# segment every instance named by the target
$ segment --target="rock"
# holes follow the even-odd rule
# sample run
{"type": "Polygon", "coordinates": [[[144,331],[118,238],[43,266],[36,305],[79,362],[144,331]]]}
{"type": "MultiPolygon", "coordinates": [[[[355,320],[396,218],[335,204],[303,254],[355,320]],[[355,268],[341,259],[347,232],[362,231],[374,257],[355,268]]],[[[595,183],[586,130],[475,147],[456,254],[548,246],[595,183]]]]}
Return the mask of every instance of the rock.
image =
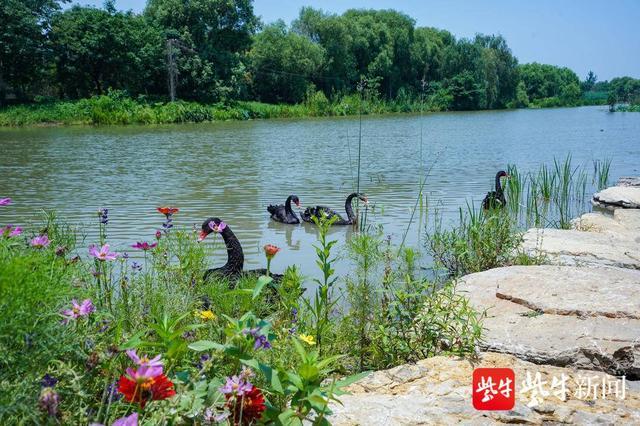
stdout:
{"type": "Polygon", "coordinates": [[[622,208],[640,208],[640,187],[632,186],[613,186],[605,189],[593,195],[592,204],[601,207],[609,209],[622,208]]]}
{"type": "Polygon", "coordinates": [[[596,380],[614,383],[617,378],[601,373],[532,364],[509,355],[488,352],[480,354],[479,359],[473,362],[448,356],[439,356],[419,361],[416,366],[421,375],[407,380],[399,379],[394,369],[375,372],[348,387],[351,394],[338,397],[343,405],[331,403],[334,414],[327,419],[334,425],[426,425],[459,424],[482,425],[498,423],[546,424],[559,423],[588,424],[598,422],[610,424],[640,424],[640,392],[627,388],[623,399],[620,391],[617,400],[613,394],[593,400],[583,396],[579,399],[578,383],[589,377],[596,380]],[[497,367],[513,369],[515,374],[516,396],[516,406],[510,411],[478,411],[472,405],[472,372],[475,367],[497,367]],[[523,391],[523,383],[528,371],[533,376],[539,372],[545,390],[550,392],[539,405],[529,407],[531,393],[523,391]],[[563,401],[549,390],[554,378],[561,379],[564,373],[566,380],[568,400],[563,401]],[[447,383],[446,392],[442,393],[443,383],[447,383]],[[381,388],[378,383],[390,383],[381,388]]]}
{"type": "Polygon", "coordinates": [[[589,232],[602,232],[621,233],[620,238],[624,239],[637,238],[640,234],[640,209],[615,209],[613,215],[609,214],[604,214],[597,212],[587,213],[571,221],[572,227],[577,230],[589,232]]]}
{"type": "Polygon", "coordinates": [[[627,187],[629,186],[634,187],[640,187],[640,177],[622,177],[617,181],[616,186],[620,186],[627,187]]]}
{"type": "Polygon", "coordinates": [[[466,276],[461,279],[458,289],[466,293],[472,305],[480,312],[486,310],[487,317],[484,321],[482,349],[512,354],[524,360],[536,363],[603,371],[613,374],[625,374],[630,378],[640,379],[640,271],[609,267],[581,267],[543,265],[539,266],[514,266],[495,269],[466,276]]]}
{"type": "MultiPolygon", "coordinates": [[[[523,237],[521,248],[523,252],[535,258],[542,258],[543,263],[566,265],[613,266],[624,268],[640,269],[640,233],[635,231],[605,232],[587,232],[576,230],[570,230],[533,228],[527,231],[523,237]]],[[[603,225],[603,221],[598,220],[596,226],[609,226],[609,224],[603,225]]]]}

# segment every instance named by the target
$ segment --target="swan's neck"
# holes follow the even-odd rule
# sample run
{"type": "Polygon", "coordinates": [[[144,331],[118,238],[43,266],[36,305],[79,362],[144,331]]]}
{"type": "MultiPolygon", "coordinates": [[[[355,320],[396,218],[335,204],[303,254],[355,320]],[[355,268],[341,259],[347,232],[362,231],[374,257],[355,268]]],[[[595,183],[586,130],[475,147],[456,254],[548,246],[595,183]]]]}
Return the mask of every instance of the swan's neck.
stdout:
{"type": "Polygon", "coordinates": [[[345,202],[345,209],[348,219],[350,222],[354,222],[356,218],[356,216],[354,212],[353,211],[352,202],[353,198],[355,198],[357,194],[355,193],[351,193],[347,198],[345,202]]]}
{"type": "Polygon", "coordinates": [[[497,193],[502,193],[503,191],[503,189],[501,183],[501,178],[498,174],[495,179],[495,188],[497,193]]]}
{"type": "Polygon", "coordinates": [[[241,272],[243,269],[244,258],[243,251],[241,245],[239,241],[235,235],[227,225],[221,233],[227,250],[228,259],[225,267],[233,270],[234,271],[241,272]]]}
{"type": "Polygon", "coordinates": [[[290,196],[286,199],[285,206],[285,213],[288,214],[293,214],[293,209],[292,211],[291,204],[292,196],[290,196]]]}

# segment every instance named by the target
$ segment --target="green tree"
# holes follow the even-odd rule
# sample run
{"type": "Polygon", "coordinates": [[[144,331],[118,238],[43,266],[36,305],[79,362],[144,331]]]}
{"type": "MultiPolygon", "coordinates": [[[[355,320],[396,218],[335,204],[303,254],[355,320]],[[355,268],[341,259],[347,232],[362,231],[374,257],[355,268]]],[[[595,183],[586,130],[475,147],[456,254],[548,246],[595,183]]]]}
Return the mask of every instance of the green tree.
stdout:
{"type": "Polygon", "coordinates": [[[236,97],[240,96],[246,75],[242,56],[251,48],[252,37],[259,27],[259,19],[254,15],[252,0],[149,0],[144,14],[165,31],[165,37],[178,40],[180,45],[177,64],[179,77],[178,82],[179,87],[178,94],[183,97],[202,99],[219,99],[228,96],[236,97]]]}
{"type": "Polygon", "coordinates": [[[580,96],[580,81],[578,77],[574,72],[567,68],[544,64],[532,63],[519,66],[520,79],[524,82],[529,100],[534,103],[544,106],[572,105],[578,103],[580,96]]]}
{"type": "Polygon", "coordinates": [[[0,5],[0,105],[4,101],[6,91],[11,87],[19,97],[24,98],[34,85],[40,85],[46,78],[49,70],[48,59],[48,49],[46,37],[52,15],[60,8],[60,3],[67,0],[1,0],[0,5]]]}
{"type": "Polygon", "coordinates": [[[626,76],[612,79],[610,82],[610,90],[615,96],[618,102],[631,103],[640,103],[640,79],[636,79],[626,76]]]}
{"type": "Polygon", "coordinates": [[[116,11],[112,3],[107,2],[106,9],[76,6],[54,16],[51,28],[50,37],[55,58],[56,74],[62,93],[67,96],[75,98],[105,93],[109,88],[127,90],[130,94],[147,93],[159,93],[165,86],[165,75],[162,32],[149,24],[144,17],[128,12],[124,13],[116,11]]]}
{"type": "Polygon", "coordinates": [[[513,106],[517,108],[525,108],[529,106],[529,99],[527,93],[525,84],[523,81],[519,81],[516,90],[516,94],[513,106]]]}
{"type": "Polygon", "coordinates": [[[321,73],[324,63],[325,51],[321,46],[298,34],[288,31],[283,21],[279,21],[266,27],[263,31],[256,35],[253,47],[248,55],[254,76],[253,83],[255,92],[259,100],[267,102],[284,102],[297,103],[303,100],[313,76],[321,73]]]}
{"type": "Polygon", "coordinates": [[[442,68],[444,59],[444,49],[449,46],[455,43],[455,39],[452,34],[447,31],[433,28],[420,27],[414,30],[414,38],[411,47],[411,53],[413,73],[412,79],[416,82],[420,82],[424,78],[426,82],[433,82],[442,80],[443,76],[443,72],[442,68]]]}
{"type": "Polygon", "coordinates": [[[594,87],[597,81],[597,77],[595,73],[594,72],[590,70],[587,75],[586,79],[581,83],[581,88],[583,92],[587,92],[592,90],[594,87]]]}

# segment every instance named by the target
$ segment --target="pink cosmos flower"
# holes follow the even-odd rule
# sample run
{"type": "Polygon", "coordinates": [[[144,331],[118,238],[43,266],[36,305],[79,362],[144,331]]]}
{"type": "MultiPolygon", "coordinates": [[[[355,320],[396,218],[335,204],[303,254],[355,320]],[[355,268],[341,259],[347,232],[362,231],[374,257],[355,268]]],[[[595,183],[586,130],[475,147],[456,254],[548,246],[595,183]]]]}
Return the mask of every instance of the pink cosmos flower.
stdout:
{"type": "Polygon", "coordinates": [[[50,243],[50,241],[47,235],[39,235],[41,236],[34,237],[30,242],[31,246],[37,248],[42,248],[47,247],[50,243]]]}
{"type": "Polygon", "coordinates": [[[1,229],[0,230],[0,235],[3,236],[10,238],[13,237],[18,236],[23,232],[22,228],[18,226],[14,227],[14,226],[10,224],[11,225],[7,225],[1,229]]]}
{"type": "Polygon", "coordinates": [[[137,243],[131,246],[131,247],[145,251],[155,248],[157,246],[157,242],[153,243],[143,242],[137,242],[137,243]]]}
{"type": "Polygon", "coordinates": [[[158,367],[162,368],[163,364],[161,360],[161,355],[157,355],[157,356],[151,359],[146,354],[140,357],[135,349],[131,349],[126,351],[126,353],[133,362],[142,367],[158,367]]]}
{"type": "Polygon", "coordinates": [[[226,395],[229,394],[235,394],[239,396],[243,396],[246,393],[252,390],[253,386],[250,382],[246,381],[240,376],[232,376],[226,378],[226,383],[221,387],[219,389],[220,392],[226,395]]]}
{"type": "Polygon", "coordinates": [[[95,311],[95,307],[90,299],[85,299],[80,305],[76,299],[71,300],[72,308],[60,311],[64,318],[63,323],[66,324],[71,320],[74,320],[80,317],[84,317],[90,314],[95,311]]]}
{"type": "Polygon", "coordinates": [[[112,423],[112,426],[138,426],[138,414],[139,413],[135,412],[134,413],[128,416],[120,418],[116,420],[112,423]]]}
{"type": "Polygon", "coordinates": [[[5,206],[11,204],[12,202],[11,198],[1,198],[0,201],[0,206],[5,206]]]}
{"type": "Polygon", "coordinates": [[[97,259],[101,261],[111,261],[116,259],[120,255],[117,253],[109,251],[109,245],[105,244],[99,249],[94,245],[89,246],[89,254],[97,259]]]}
{"type": "Polygon", "coordinates": [[[143,383],[149,380],[159,376],[163,374],[163,366],[158,366],[153,367],[151,366],[139,366],[136,371],[130,367],[126,369],[126,375],[132,380],[137,383],[143,383]]]}

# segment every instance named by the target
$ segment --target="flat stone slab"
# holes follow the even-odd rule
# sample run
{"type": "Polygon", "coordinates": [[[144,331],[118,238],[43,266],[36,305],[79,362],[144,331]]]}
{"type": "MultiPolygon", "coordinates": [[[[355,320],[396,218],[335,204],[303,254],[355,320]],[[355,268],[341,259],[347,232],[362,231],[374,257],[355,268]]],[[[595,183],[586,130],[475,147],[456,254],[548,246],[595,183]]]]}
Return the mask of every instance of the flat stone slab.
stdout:
{"type": "MultiPolygon", "coordinates": [[[[543,258],[544,263],[567,265],[613,266],[625,268],[640,269],[640,233],[623,225],[619,232],[587,232],[579,230],[567,230],[544,228],[536,228],[530,229],[524,234],[521,248],[526,254],[538,258],[543,258]]],[[[598,226],[602,227],[605,220],[598,219],[598,226]]],[[[635,218],[631,216],[627,218],[630,223],[635,218]]]]}
{"type": "Polygon", "coordinates": [[[617,181],[616,186],[631,186],[640,187],[640,177],[622,177],[617,181]]]}
{"type": "Polygon", "coordinates": [[[334,425],[440,425],[459,424],[482,425],[500,423],[555,424],[559,423],[578,424],[640,424],[640,392],[630,388],[630,382],[626,381],[624,401],[621,394],[622,385],[620,380],[618,398],[609,394],[605,398],[581,397],[578,384],[589,379],[615,383],[617,379],[605,374],[529,363],[508,355],[488,352],[480,354],[479,359],[473,362],[452,357],[440,356],[422,360],[413,365],[404,365],[388,370],[375,372],[348,387],[351,394],[339,396],[343,406],[333,402],[330,407],[334,413],[327,419],[334,425]],[[476,367],[499,368],[512,368],[515,374],[516,404],[511,411],[478,411],[472,405],[472,371],[476,367]],[[534,377],[539,372],[543,390],[550,393],[535,405],[531,403],[531,392],[524,391],[523,384],[528,372],[534,377]],[[561,379],[564,373],[566,379],[566,400],[562,401],[559,396],[549,390],[554,378],[561,379]]]}
{"type": "Polygon", "coordinates": [[[573,229],[589,232],[602,232],[617,233],[621,239],[636,239],[640,234],[640,209],[615,209],[612,214],[605,214],[598,212],[587,213],[571,221],[573,229]]]}
{"type": "Polygon", "coordinates": [[[592,200],[592,204],[609,209],[622,208],[640,208],[640,187],[632,186],[613,186],[615,187],[610,187],[594,194],[592,200]]]}
{"type": "Polygon", "coordinates": [[[480,311],[486,311],[482,349],[490,351],[508,353],[530,362],[602,371],[612,374],[625,374],[629,377],[640,379],[640,271],[609,267],[581,267],[542,265],[538,266],[511,266],[468,275],[461,279],[458,289],[466,294],[472,306],[480,311]]]}

